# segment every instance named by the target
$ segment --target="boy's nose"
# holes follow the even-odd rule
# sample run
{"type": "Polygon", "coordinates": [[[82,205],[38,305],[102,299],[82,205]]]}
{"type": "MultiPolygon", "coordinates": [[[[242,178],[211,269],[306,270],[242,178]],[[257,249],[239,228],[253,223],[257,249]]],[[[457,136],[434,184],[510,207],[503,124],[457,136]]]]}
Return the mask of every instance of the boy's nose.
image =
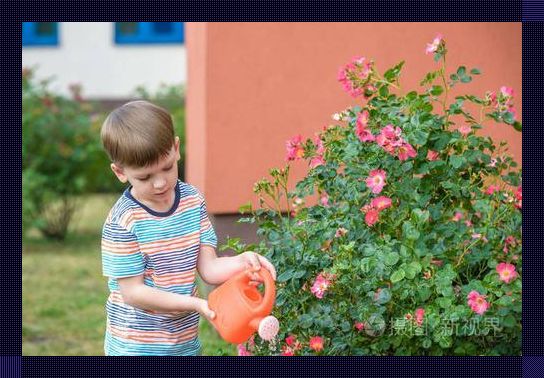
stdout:
{"type": "Polygon", "coordinates": [[[163,179],[159,179],[154,181],[154,187],[155,189],[159,189],[163,187],[166,183],[167,182],[163,179]]]}

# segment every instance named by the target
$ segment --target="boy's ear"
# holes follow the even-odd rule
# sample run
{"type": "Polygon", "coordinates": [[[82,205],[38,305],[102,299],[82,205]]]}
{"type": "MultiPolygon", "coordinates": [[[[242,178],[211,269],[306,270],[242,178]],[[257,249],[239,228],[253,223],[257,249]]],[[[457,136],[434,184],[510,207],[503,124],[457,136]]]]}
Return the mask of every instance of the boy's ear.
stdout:
{"type": "Polygon", "coordinates": [[[116,176],[122,183],[126,183],[128,180],[127,176],[125,175],[123,170],[122,167],[120,167],[113,163],[111,163],[110,167],[116,176]]]}
{"type": "Polygon", "coordinates": [[[179,145],[180,141],[178,136],[176,136],[175,139],[175,143],[174,148],[175,146],[175,152],[177,156],[177,160],[179,160],[181,158],[180,154],[179,145]]]}

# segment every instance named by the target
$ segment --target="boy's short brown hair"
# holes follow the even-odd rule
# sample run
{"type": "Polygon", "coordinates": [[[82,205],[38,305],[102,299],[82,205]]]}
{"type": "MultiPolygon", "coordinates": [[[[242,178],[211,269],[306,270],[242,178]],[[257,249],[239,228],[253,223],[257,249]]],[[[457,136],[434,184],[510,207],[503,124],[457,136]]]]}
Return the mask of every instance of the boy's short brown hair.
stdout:
{"type": "Polygon", "coordinates": [[[175,142],[175,136],[172,119],[168,111],[147,101],[139,100],[127,103],[117,108],[110,113],[102,125],[101,134],[102,143],[111,161],[119,166],[144,167],[155,163],[162,157],[167,156],[175,142]]]}

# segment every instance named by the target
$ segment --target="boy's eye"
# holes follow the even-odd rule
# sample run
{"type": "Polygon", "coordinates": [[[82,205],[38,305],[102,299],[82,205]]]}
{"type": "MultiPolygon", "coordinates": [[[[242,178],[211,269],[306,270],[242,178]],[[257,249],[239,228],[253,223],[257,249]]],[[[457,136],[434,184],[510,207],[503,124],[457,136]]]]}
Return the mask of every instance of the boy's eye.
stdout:
{"type": "MultiPolygon", "coordinates": [[[[137,177],[136,179],[140,181],[145,181],[149,180],[150,176],[151,175],[148,175],[144,177],[137,177]]],[[[163,171],[170,171],[174,166],[174,164],[171,165],[167,167],[163,168],[163,171]]]]}

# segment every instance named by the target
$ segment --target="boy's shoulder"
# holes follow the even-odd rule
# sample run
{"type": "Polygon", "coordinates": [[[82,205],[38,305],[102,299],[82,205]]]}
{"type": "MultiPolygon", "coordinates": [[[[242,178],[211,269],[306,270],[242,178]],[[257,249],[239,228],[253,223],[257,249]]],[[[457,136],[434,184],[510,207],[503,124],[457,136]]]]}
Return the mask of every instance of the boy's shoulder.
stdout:
{"type": "Polygon", "coordinates": [[[204,200],[204,198],[202,194],[199,189],[195,186],[191,184],[178,180],[178,188],[180,192],[180,197],[183,198],[189,196],[198,196],[199,199],[204,200]]]}
{"type": "Polygon", "coordinates": [[[126,192],[123,193],[117,200],[111,208],[105,222],[107,224],[117,224],[121,226],[125,226],[129,217],[138,209],[138,205],[132,201],[126,196],[126,192]]]}

